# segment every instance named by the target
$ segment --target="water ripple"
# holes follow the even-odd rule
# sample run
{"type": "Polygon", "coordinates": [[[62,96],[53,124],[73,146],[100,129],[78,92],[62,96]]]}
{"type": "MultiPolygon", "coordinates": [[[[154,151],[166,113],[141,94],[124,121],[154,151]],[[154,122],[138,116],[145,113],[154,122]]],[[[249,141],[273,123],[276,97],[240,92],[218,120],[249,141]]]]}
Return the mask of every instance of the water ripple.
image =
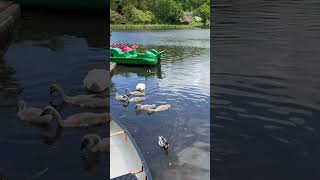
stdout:
{"type": "Polygon", "coordinates": [[[231,2],[227,0],[223,0],[215,3],[214,7],[215,17],[213,26],[215,30],[212,35],[214,43],[214,65],[212,73],[213,79],[213,92],[212,97],[214,101],[212,105],[214,117],[213,153],[215,166],[215,179],[277,179],[317,179],[319,172],[316,167],[320,147],[318,142],[320,126],[318,119],[320,114],[319,101],[319,91],[320,75],[317,66],[320,53],[317,47],[320,37],[318,32],[320,25],[319,1],[312,0],[307,2],[301,1],[252,1],[248,2],[241,1],[231,2]]]}

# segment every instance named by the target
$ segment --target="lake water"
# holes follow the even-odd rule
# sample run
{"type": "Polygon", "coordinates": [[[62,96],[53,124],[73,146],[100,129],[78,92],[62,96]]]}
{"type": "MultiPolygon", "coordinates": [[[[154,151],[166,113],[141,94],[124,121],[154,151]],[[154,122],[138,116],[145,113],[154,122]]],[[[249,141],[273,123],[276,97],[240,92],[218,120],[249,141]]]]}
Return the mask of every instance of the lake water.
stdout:
{"type": "MultiPolygon", "coordinates": [[[[93,179],[107,179],[107,162],[108,156],[88,156],[80,153],[80,141],[85,134],[95,133],[106,137],[106,127],[101,127],[59,130],[53,127],[46,129],[31,126],[18,120],[16,116],[16,106],[18,100],[25,100],[29,105],[41,108],[48,105],[50,101],[56,102],[56,98],[49,96],[49,86],[53,83],[58,83],[70,95],[86,94],[81,84],[83,79],[88,71],[94,68],[103,68],[107,67],[106,54],[105,24],[105,18],[69,15],[65,14],[61,15],[44,13],[33,13],[23,11],[22,17],[13,35],[13,39],[5,55],[0,60],[0,148],[0,175],[5,176],[10,180],[19,179],[34,179],[61,180],[80,179],[84,180],[93,179]]],[[[63,117],[87,110],[66,106],[59,107],[63,117]]]]}
{"type": "Polygon", "coordinates": [[[213,174],[216,180],[271,180],[284,180],[319,179],[320,141],[319,133],[320,129],[319,119],[320,113],[320,77],[319,64],[320,20],[319,1],[312,0],[310,1],[261,1],[239,2],[222,1],[214,3],[215,20],[213,34],[213,80],[213,118],[214,122],[213,147],[213,174]]]}
{"type": "Polygon", "coordinates": [[[151,75],[147,73],[148,68],[138,67],[118,66],[112,79],[112,85],[111,110],[112,116],[124,124],[131,133],[140,148],[143,155],[146,160],[154,179],[159,180],[165,179],[186,180],[197,179],[202,180],[209,179],[210,157],[209,151],[210,147],[210,115],[209,111],[210,103],[210,38],[210,30],[206,29],[195,29],[191,30],[178,30],[158,31],[136,32],[112,32],[111,42],[133,44],[137,43],[141,45],[141,50],[153,48],[159,50],[167,50],[165,56],[158,67],[150,68],[155,74],[151,75]],[[125,94],[125,88],[134,89],[137,83],[142,83],[146,84],[146,101],[141,104],[171,104],[172,108],[168,111],[156,113],[149,115],[146,113],[136,113],[134,108],[135,102],[126,107],[122,104],[114,99],[115,93],[121,94],[125,94]],[[169,141],[170,147],[167,153],[157,145],[158,135],[164,136],[169,141]]]}

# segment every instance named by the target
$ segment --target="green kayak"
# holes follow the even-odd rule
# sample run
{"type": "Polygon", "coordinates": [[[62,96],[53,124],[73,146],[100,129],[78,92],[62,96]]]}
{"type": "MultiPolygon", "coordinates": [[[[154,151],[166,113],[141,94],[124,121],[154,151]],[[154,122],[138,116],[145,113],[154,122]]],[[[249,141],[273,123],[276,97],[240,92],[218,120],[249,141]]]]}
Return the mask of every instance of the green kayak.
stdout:
{"type": "Polygon", "coordinates": [[[17,4],[18,3],[23,7],[45,8],[54,9],[74,10],[94,11],[104,11],[109,7],[108,2],[110,1],[102,0],[16,0],[17,4]]]}
{"type": "Polygon", "coordinates": [[[118,64],[133,65],[138,65],[153,66],[157,65],[159,60],[160,60],[161,56],[165,51],[157,52],[155,49],[147,50],[143,53],[138,53],[135,49],[133,50],[128,51],[124,52],[119,48],[110,48],[110,61],[118,64]]]}

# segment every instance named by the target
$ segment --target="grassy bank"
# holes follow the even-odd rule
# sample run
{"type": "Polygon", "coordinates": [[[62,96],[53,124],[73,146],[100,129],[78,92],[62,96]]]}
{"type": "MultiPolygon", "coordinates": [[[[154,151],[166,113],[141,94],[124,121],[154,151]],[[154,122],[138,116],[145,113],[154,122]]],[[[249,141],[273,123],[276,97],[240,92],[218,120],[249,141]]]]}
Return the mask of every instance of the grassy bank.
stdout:
{"type": "Polygon", "coordinates": [[[125,24],[122,25],[118,24],[112,24],[111,26],[111,30],[126,31],[130,31],[130,30],[134,31],[135,30],[162,30],[179,29],[184,29],[197,28],[201,27],[201,24],[183,25],[162,24],[153,24],[143,25],[125,24]]]}

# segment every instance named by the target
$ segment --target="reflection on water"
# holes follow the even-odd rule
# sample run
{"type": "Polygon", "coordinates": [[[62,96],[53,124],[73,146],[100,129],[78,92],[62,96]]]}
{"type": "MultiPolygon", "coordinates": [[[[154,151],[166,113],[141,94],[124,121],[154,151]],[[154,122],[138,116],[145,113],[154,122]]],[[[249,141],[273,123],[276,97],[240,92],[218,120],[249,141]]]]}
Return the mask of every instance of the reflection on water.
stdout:
{"type": "MultiPolygon", "coordinates": [[[[2,59],[0,59],[0,107],[4,107],[13,106],[15,107],[16,99],[18,95],[21,90],[19,86],[19,84],[18,80],[14,76],[16,72],[15,71],[11,66],[7,65],[5,61],[2,59]]],[[[1,109],[0,111],[1,113],[1,109]]]]}
{"type": "Polygon", "coordinates": [[[319,45],[319,1],[292,1],[288,2],[276,1],[262,1],[258,3],[238,2],[232,3],[225,1],[215,5],[216,22],[213,33],[214,45],[213,97],[214,101],[214,136],[213,145],[214,171],[215,179],[258,179],[263,180],[276,179],[316,179],[320,177],[318,162],[320,158],[319,153],[320,146],[319,141],[319,78],[318,61],[320,56],[319,45]]]}
{"type": "Polygon", "coordinates": [[[160,104],[169,103],[173,107],[169,111],[157,113],[149,115],[145,113],[136,113],[134,109],[134,104],[125,107],[111,97],[111,111],[114,117],[121,121],[128,129],[132,134],[140,148],[148,164],[154,179],[175,179],[179,180],[198,179],[209,179],[209,170],[210,166],[209,157],[209,129],[210,125],[209,120],[209,68],[210,63],[209,59],[210,55],[209,50],[209,30],[198,29],[194,30],[182,30],[135,32],[113,32],[111,42],[120,42],[132,44],[137,43],[141,45],[141,50],[153,48],[159,50],[167,50],[165,56],[161,61],[161,66],[149,68],[122,66],[118,66],[112,79],[112,95],[116,93],[121,94],[125,93],[125,88],[134,89],[136,84],[141,82],[146,84],[146,104],[160,104]],[[157,145],[157,139],[160,134],[169,140],[170,146],[168,153],[166,153],[157,145]],[[155,73],[153,74],[147,73],[148,69],[155,73]]]}
{"type": "MultiPolygon", "coordinates": [[[[24,12],[14,34],[14,38],[5,55],[0,61],[0,112],[1,116],[0,129],[0,176],[4,175],[9,179],[78,179],[88,180],[93,178],[100,179],[106,178],[108,155],[95,156],[80,154],[80,141],[85,134],[94,133],[105,136],[107,127],[100,127],[73,129],[61,129],[54,123],[48,127],[38,127],[19,121],[16,116],[18,100],[22,99],[26,101],[28,105],[41,108],[57,99],[49,96],[49,87],[53,82],[61,85],[67,94],[74,95],[87,93],[82,86],[82,81],[88,71],[94,68],[104,68],[108,65],[105,61],[105,39],[101,38],[104,33],[104,18],[69,15],[64,15],[24,12]]],[[[58,106],[57,108],[64,118],[75,113],[87,111],[83,109],[67,106],[58,106]]]]}

